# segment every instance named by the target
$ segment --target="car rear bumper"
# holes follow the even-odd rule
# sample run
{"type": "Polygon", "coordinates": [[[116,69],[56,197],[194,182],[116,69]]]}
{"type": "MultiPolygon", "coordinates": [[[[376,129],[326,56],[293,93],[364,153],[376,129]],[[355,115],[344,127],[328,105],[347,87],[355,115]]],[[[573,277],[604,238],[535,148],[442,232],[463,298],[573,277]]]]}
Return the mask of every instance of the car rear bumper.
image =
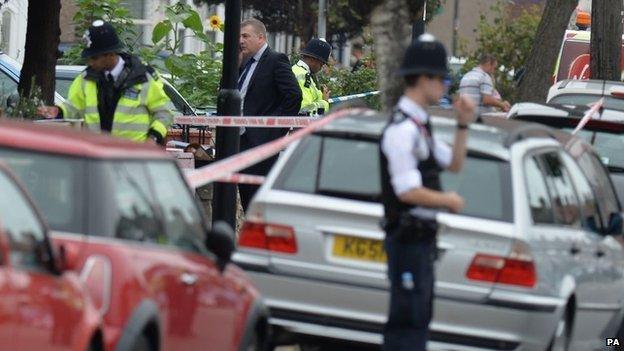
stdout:
{"type": "MultiPolygon", "coordinates": [[[[381,333],[385,322],[388,300],[387,292],[383,289],[356,287],[342,284],[317,281],[307,278],[277,275],[265,270],[245,266],[252,281],[263,295],[271,314],[270,323],[280,330],[294,334],[372,344],[381,344],[382,338],[381,333]]],[[[526,302],[512,302],[507,305],[505,301],[467,301],[436,296],[434,310],[434,319],[431,327],[430,350],[533,350],[546,348],[556,325],[557,316],[561,313],[559,303],[548,306],[541,304],[531,305],[526,302]]]]}

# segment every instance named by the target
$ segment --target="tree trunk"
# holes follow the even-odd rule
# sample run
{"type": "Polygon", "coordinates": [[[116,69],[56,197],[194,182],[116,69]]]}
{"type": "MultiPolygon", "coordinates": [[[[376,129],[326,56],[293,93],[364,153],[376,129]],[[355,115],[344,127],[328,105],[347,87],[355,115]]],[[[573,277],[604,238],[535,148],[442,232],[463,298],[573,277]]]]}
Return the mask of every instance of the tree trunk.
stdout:
{"type": "Polygon", "coordinates": [[[622,34],[622,0],[592,0],[591,27],[590,64],[591,79],[596,79],[613,80],[617,81],[621,80],[621,68],[620,64],[621,60],[622,34]]]}
{"type": "Polygon", "coordinates": [[[61,5],[60,0],[28,0],[28,18],[25,48],[24,62],[22,67],[18,89],[22,97],[28,97],[32,88],[31,83],[34,76],[35,84],[41,88],[42,94],[42,98],[46,104],[50,105],[54,103],[55,80],[55,70],[58,54],[58,47],[60,39],[60,31],[59,22],[61,5]]]}
{"type": "Polygon", "coordinates": [[[403,56],[411,38],[411,26],[409,20],[409,15],[405,0],[384,0],[380,5],[376,7],[371,16],[371,25],[375,48],[377,74],[379,88],[381,92],[381,107],[383,111],[389,111],[395,106],[403,91],[404,84],[402,79],[397,76],[397,72],[403,60],[403,56]]]}
{"type": "Polygon", "coordinates": [[[552,83],[553,73],[557,58],[569,19],[577,4],[577,0],[548,0],[545,6],[543,14],[535,36],[533,47],[526,63],[524,76],[519,86],[518,101],[540,102],[544,102],[547,95],[548,89],[552,83]]]}

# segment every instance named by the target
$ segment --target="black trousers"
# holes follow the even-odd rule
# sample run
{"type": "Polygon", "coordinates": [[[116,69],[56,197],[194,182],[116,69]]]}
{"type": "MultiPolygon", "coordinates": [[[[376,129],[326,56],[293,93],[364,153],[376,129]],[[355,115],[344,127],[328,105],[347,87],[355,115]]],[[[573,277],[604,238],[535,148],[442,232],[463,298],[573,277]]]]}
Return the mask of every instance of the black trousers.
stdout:
{"type": "MultiPolygon", "coordinates": [[[[280,154],[271,157],[263,161],[253,165],[241,171],[241,173],[245,174],[265,176],[267,175],[277,160],[280,154]]],[[[246,213],[249,204],[259,187],[258,185],[240,184],[238,186],[241,199],[242,208],[246,213]]],[[[249,142],[244,136],[241,136],[240,143],[240,151],[245,151],[258,145],[250,145],[249,142]]]]}
{"type": "Polygon", "coordinates": [[[434,263],[437,249],[435,240],[419,241],[413,241],[405,240],[398,235],[399,229],[394,229],[387,232],[384,244],[388,258],[388,276],[391,284],[389,310],[388,319],[384,329],[384,338],[383,351],[425,351],[427,342],[429,338],[429,326],[432,316],[432,309],[434,281],[434,263]],[[410,273],[412,278],[411,285],[408,279],[404,282],[404,275],[409,277],[410,273]]]}

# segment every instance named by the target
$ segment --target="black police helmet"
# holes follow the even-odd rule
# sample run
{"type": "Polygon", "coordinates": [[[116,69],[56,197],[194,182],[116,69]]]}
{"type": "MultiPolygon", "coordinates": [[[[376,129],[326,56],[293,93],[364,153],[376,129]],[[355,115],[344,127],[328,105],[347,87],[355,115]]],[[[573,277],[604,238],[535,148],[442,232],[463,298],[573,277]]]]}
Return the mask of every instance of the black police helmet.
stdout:
{"type": "Polygon", "coordinates": [[[85,48],[82,52],[82,57],[85,58],[92,57],[101,54],[120,51],[123,46],[117,35],[113,26],[109,23],[102,20],[95,20],[83,36],[83,39],[85,44],[85,48]]]}
{"type": "Polygon", "coordinates": [[[330,44],[323,40],[317,39],[311,39],[306,46],[301,52],[302,55],[311,57],[317,59],[327,65],[329,58],[332,49],[330,44]]]}
{"type": "Polygon", "coordinates": [[[448,77],[447,54],[443,44],[436,40],[434,36],[426,33],[417,38],[407,49],[404,58],[403,62],[398,73],[400,76],[419,75],[431,75],[443,77],[448,77]]]}

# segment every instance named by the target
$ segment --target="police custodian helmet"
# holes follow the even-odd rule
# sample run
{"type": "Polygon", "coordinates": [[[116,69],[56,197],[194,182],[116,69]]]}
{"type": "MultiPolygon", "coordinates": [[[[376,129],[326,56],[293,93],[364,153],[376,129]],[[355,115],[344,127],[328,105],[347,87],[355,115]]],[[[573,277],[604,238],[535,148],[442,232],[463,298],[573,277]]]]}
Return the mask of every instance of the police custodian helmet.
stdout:
{"type": "Polygon", "coordinates": [[[311,57],[317,59],[325,64],[327,64],[332,50],[331,45],[325,41],[320,39],[313,38],[308,42],[306,46],[301,52],[302,55],[311,57]]]}
{"type": "Polygon", "coordinates": [[[118,52],[123,46],[117,35],[117,34],[113,26],[109,23],[102,20],[95,20],[83,36],[85,47],[82,53],[82,57],[85,58],[92,57],[101,54],[113,52],[118,52]]]}
{"type": "Polygon", "coordinates": [[[419,75],[431,75],[444,77],[448,76],[447,54],[443,44],[435,39],[433,35],[426,33],[417,38],[406,50],[403,62],[398,73],[400,76],[419,75]]]}

